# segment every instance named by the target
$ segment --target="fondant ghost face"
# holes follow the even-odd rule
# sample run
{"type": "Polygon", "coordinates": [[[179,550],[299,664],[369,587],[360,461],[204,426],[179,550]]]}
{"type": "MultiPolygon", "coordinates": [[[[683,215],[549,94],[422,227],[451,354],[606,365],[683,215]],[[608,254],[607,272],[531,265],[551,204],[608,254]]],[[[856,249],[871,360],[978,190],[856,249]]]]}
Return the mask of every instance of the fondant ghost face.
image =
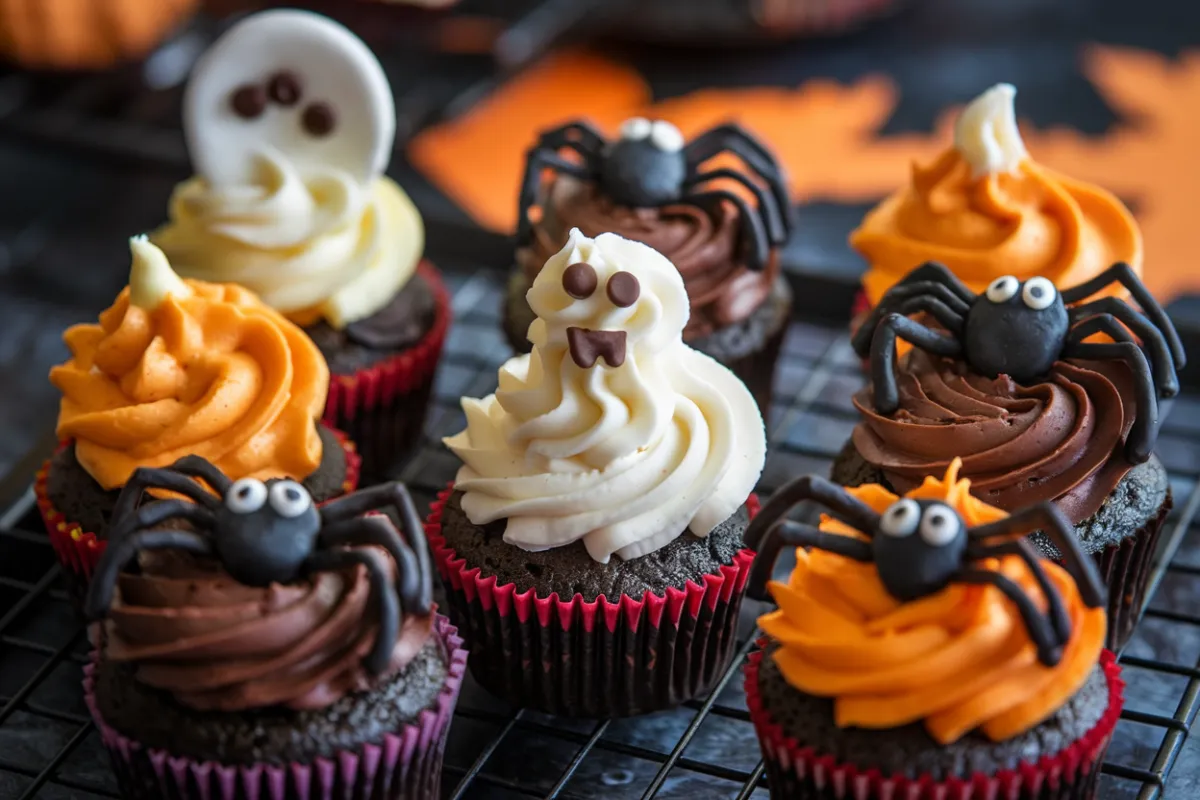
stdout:
{"type": "Polygon", "coordinates": [[[565,248],[549,260],[530,289],[529,300],[543,327],[536,338],[544,340],[541,350],[565,347],[575,365],[584,370],[598,366],[620,368],[630,354],[656,353],[680,341],[688,310],[687,296],[678,272],[668,260],[648,246],[607,233],[589,241],[576,230],[572,232],[565,248]]]}
{"type": "Polygon", "coordinates": [[[383,173],[393,144],[395,119],[394,105],[388,82],[376,58],[363,42],[339,24],[318,15],[302,11],[280,10],[255,14],[227,31],[195,66],[184,100],[185,135],[196,171],[215,187],[252,184],[256,174],[256,155],[273,150],[288,160],[303,174],[315,171],[342,170],[363,185],[383,173]]]}

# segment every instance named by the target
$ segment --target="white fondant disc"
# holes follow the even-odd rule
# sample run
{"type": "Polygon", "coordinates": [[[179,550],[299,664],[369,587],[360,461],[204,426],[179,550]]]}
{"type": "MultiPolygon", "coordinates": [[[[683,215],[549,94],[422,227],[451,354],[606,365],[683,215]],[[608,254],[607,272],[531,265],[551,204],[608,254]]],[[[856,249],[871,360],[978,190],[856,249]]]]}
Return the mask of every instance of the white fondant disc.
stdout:
{"type": "Polygon", "coordinates": [[[233,26],[195,65],[185,94],[183,112],[185,134],[195,171],[215,186],[250,184],[254,178],[254,153],[273,148],[289,159],[303,174],[306,168],[338,168],[365,182],[383,173],[392,149],[395,126],[394,100],[382,67],[365,43],[340,24],[318,14],[294,10],[274,10],[256,14],[233,26]],[[251,119],[234,111],[233,97],[241,88],[258,87],[266,95],[272,78],[281,74],[293,75],[299,87],[299,99],[288,105],[267,99],[260,113],[251,119]],[[316,103],[332,111],[332,129],[325,135],[315,135],[304,125],[305,114],[316,103]]]}

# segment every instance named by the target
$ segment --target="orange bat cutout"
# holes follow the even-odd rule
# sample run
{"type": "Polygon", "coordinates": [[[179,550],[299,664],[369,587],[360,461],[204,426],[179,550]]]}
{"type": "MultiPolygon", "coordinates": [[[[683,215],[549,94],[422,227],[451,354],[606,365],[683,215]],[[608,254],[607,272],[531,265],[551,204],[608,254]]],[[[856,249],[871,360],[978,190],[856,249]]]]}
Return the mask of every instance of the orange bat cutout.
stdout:
{"type": "MultiPolygon", "coordinates": [[[[411,161],[477,221],[492,230],[508,231],[515,225],[517,191],[526,151],[541,131],[578,116],[589,119],[611,135],[626,117],[641,116],[671,120],[689,137],[715,124],[734,120],[765,139],[786,167],[793,199],[800,203],[821,199],[857,203],[881,198],[908,180],[912,162],[926,163],[949,145],[956,109],[946,109],[930,134],[877,135],[896,107],[897,89],[886,76],[868,76],[849,86],[822,80],[809,81],[794,89],[763,87],[709,89],[654,104],[648,84],[629,67],[588,51],[562,51],[528,70],[465,116],[425,131],[410,144],[411,161]]],[[[1146,241],[1146,279],[1152,291],[1163,300],[1200,287],[1200,272],[1189,269],[1191,192],[1200,181],[1200,149],[1194,142],[1200,126],[1200,52],[1186,54],[1177,61],[1143,50],[1095,46],[1084,52],[1083,70],[1102,96],[1125,120],[1103,137],[1088,137],[1073,130],[1021,128],[1028,149],[1035,159],[1079,179],[1095,182],[1134,204],[1146,241]]]]}

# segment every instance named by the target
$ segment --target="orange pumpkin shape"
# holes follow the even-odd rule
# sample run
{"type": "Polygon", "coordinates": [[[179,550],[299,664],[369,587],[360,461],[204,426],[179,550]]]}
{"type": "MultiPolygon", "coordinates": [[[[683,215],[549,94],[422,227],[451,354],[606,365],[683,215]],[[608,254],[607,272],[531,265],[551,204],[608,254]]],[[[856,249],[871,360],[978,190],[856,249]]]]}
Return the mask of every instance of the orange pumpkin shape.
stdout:
{"type": "Polygon", "coordinates": [[[0,0],[0,57],[24,67],[66,70],[102,69],[124,61],[136,60],[146,55],[190,17],[201,0],[0,0]]]}

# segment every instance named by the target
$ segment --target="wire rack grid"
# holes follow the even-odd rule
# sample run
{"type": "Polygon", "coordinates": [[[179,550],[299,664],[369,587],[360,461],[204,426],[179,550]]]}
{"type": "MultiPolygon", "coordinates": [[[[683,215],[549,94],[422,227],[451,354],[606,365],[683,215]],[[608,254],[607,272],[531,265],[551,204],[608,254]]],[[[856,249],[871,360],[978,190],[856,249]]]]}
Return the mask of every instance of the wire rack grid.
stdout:
{"type": "MultiPolygon", "coordinates": [[[[733,664],[710,696],[677,709],[634,719],[609,721],[567,720],[510,708],[468,681],[451,730],[442,791],[445,798],[739,798],[767,798],[768,792],[741,688],[741,669],[754,639],[753,618],[764,606],[748,601],[743,611],[742,641],[733,664]]],[[[20,497],[0,517],[0,798],[109,798],[117,796],[104,752],[81,699],[80,676],[88,645],[86,632],[59,582],[59,568],[33,513],[26,485],[36,459],[31,457],[0,485],[0,499],[16,489],[20,497]]],[[[1171,474],[1176,502],[1153,575],[1155,592],[1134,639],[1121,658],[1128,682],[1128,704],[1102,772],[1100,797],[1146,799],[1189,796],[1169,778],[1200,706],[1200,615],[1188,608],[1187,593],[1200,575],[1200,539],[1194,535],[1200,490],[1200,398],[1185,395],[1177,401],[1161,438],[1160,453],[1171,474]]],[[[824,471],[855,423],[849,398],[862,379],[842,331],[794,322],[785,344],[770,427],[771,450],[760,488],[766,492],[797,473],[824,471]]],[[[459,397],[484,395],[495,387],[496,368],[509,354],[497,331],[502,278],[492,269],[448,269],[457,321],[448,342],[423,443],[401,474],[420,502],[428,502],[454,474],[455,462],[439,440],[463,425],[459,397]]]]}

